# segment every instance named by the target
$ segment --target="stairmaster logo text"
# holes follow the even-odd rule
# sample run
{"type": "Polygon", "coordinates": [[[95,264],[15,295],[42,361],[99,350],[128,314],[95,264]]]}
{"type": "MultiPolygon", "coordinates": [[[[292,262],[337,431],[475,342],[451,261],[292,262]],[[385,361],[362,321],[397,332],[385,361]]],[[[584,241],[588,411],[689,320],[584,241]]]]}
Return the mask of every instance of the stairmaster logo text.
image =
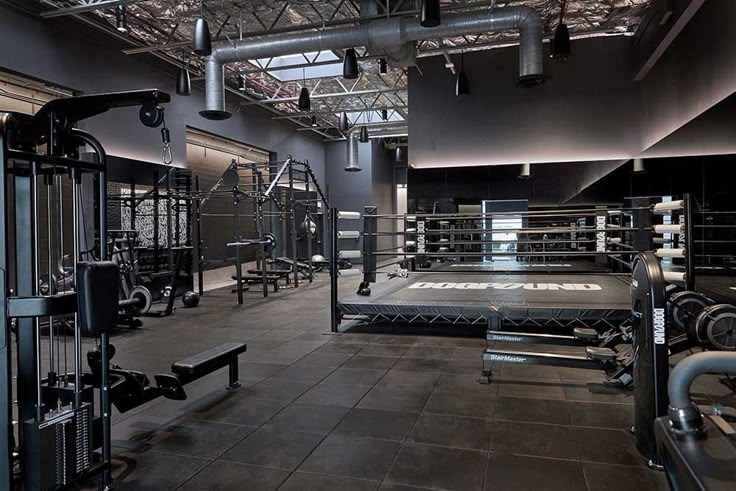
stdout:
{"type": "Polygon", "coordinates": [[[653,312],[654,330],[654,340],[655,344],[663,345],[666,344],[665,319],[665,313],[663,308],[655,308],[653,312]]]}
{"type": "Polygon", "coordinates": [[[484,290],[488,289],[497,290],[519,290],[517,289],[530,290],[563,291],[599,291],[603,289],[599,284],[579,283],[465,283],[443,282],[436,283],[430,282],[417,282],[407,287],[410,289],[444,289],[475,290],[484,290]]]}
{"type": "Polygon", "coordinates": [[[527,358],[519,356],[506,355],[492,354],[488,354],[485,358],[486,361],[493,361],[513,363],[527,363],[527,358]]]}

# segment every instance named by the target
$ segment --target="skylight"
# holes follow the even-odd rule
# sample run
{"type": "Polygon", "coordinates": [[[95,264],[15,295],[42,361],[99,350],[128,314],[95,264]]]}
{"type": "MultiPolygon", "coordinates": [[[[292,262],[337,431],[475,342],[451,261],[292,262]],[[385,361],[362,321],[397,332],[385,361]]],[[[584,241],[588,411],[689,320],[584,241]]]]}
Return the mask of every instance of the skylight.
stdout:
{"type": "Polygon", "coordinates": [[[267,58],[255,60],[263,68],[267,67],[271,69],[270,74],[280,80],[285,82],[290,81],[302,80],[304,76],[308,79],[336,76],[342,76],[342,63],[340,58],[331,51],[324,52],[315,52],[300,54],[295,54],[276,57],[272,59],[267,58]],[[295,68],[278,70],[278,68],[307,63],[307,61],[311,62],[326,63],[323,65],[311,66],[304,68],[295,68]]]}

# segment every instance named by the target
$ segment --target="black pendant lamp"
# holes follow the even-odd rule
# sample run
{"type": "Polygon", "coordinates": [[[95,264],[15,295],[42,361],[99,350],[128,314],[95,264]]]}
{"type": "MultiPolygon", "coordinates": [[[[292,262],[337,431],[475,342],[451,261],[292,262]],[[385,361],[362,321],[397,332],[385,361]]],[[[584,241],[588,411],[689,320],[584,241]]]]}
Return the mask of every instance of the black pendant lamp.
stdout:
{"type": "Polygon", "coordinates": [[[423,0],[421,8],[421,13],[420,22],[421,26],[430,28],[439,26],[441,22],[440,5],[440,0],[423,0]]]}
{"type": "Polygon", "coordinates": [[[245,75],[238,75],[238,89],[241,93],[246,91],[246,82],[245,75]]]}
{"type": "Polygon", "coordinates": [[[379,61],[379,73],[383,75],[387,74],[387,62],[386,58],[380,58],[379,61]]]}
{"type": "Polygon", "coordinates": [[[565,60],[569,57],[571,51],[570,46],[570,36],[568,28],[564,22],[564,18],[566,13],[567,0],[561,0],[560,13],[558,25],[555,30],[553,38],[550,43],[550,58],[565,60]]]}
{"type": "Polygon", "coordinates": [[[302,87],[300,93],[298,102],[298,106],[299,110],[303,112],[307,112],[311,110],[311,104],[309,91],[306,87],[302,87]]]}
{"type": "Polygon", "coordinates": [[[388,111],[387,109],[383,109],[382,111],[381,109],[381,116],[383,121],[387,121],[388,119],[388,111]]]}
{"type": "Polygon", "coordinates": [[[204,56],[209,56],[212,51],[211,42],[212,44],[211,36],[208,24],[204,17],[204,0],[201,5],[201,11],[200,16],[196,21],[193,36],[192,49],[197,55],[204,56]]]}
{"type": "Polygon", "coordinates": [[[311,127],[316,127],[318,126],[317,121],[317,117],[315,116],[311,116],[311,123],[310,121],[311,127]]]}
{"type": "Polygon", "coordinates": [[[303,82],[298,101],[298,106],[299,110],[303,112],[307,112],[311,111],[311,103],[309,91],[306,86],[306,82],[305,69],[303,69],[303,82]]]}
{"type": "Polygon", "coordinates": [[[349,123],[347,115],[345,112],[342,112],[340,116],[339,123],[339,129],[342,131],[348,131],[349,129],[349,123]]]}
{"type": "Polygon", "coordinates": [[[343,78],[348,79],[357,79],[359,75],[358,65],[356,51],[352,48],[350,48],[345,51],[345,56],[343,62],[343,78]]]}
{"type": "Polygon", "coordinates": [[[115,7],[116,30],[122,33],[127,33],[128,29],[127,20],[127,7],[124,5],[119,5],[115,7]]]}
{"type": "Polygon", "coordinates": [[[181,96],[191,96],[191,80],[190,73],[187,67],[181,67],[178,72],[176,88],[176,93],[181,96]]]}
{"type": "Polygon", "coordinates": [[[368,143],[369,141],[369,135],[367,126],[363,125],[365,126],[362,126],[360,132],[359,139],[361,143],[368,143]]]}
{"type": "Polygon", "coordinates": [[[456,96],[462,96],[470,94],[470,89],[469,80],[464,70],[464,51],[461,55],[461,67],[459,71],[456,76],[456,96]]]}

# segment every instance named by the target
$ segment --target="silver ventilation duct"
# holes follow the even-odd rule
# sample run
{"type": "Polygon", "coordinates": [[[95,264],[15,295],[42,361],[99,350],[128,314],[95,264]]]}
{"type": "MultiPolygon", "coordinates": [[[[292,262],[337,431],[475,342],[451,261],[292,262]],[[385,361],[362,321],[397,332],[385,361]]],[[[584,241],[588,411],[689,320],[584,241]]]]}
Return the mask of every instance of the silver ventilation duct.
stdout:
{"type": "Polygon", "coordinates": [[[433,28],[422,27],[418,18],[397,17],[377,20],[356,26],[349,26],[310,31],[270,35],[217,44],[205,63],[206,109],[199,113],[207,119],[218,120],[230,118],[231,114],[225,108],[225,96],[224,65],[235,62],[308,52],[344,49],[359,46],[366,46],[372,51],[398,46],[409,42],[516,29],[520,32],[519,59],[519,84],[523,86],[534,86],[544,82],[543,66],[542,23],[539,15],[534,9],[524,6],[517,6],[444,15],[441,26],[433,28]]]}
{"type": "MultiPolygon", "coordinates": [[[[359,142],[360,126],[355,126],[347,133],[347,165],[344,171],[353,172],[361,171],[359,159],[359,142]]],[[[367,126],[369,137],[394,136],[402,136],[408,134],[408,123],[404,121],[400,122],[391,123],[367,126]]]]}

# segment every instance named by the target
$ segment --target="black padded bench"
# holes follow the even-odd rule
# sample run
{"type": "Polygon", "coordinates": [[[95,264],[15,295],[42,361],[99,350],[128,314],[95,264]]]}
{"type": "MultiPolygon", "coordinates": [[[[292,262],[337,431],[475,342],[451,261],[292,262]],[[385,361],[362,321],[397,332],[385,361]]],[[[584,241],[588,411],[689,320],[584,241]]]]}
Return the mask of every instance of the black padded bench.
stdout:
{"type": "MultiPolygon", "coordinates": [[[[241,280],[243,283],[243,290],[246,291],[248,290],[248,286],[255,283],[263,283],[263,278],[262,274],[245,274],[241,276],[241,280]]],[[[273,285],[273,291],[278,293],[279,287],[279,281],[281,277],[277,275],[270,274],[270,270],[269,273],[266,277],[266,283],[273,285]]],[[[232,279],[237,281],[237,276],[233,275],[232,279]]],[[[238,290],[234,289],[231,291],[235,292],[238,290]]]]}
{"type": "Polygon", "coordinates": [[[182,360],[173,363],[171,367],[172,372],[179,377],[183,385],[209,374],[225,366],[229,366],[229,384],[227,388],[231,390],[240,386],[238,379],[238,356],[246,351],[247,347],[245,343],[231,342],[227,342],[182,360]]]}

